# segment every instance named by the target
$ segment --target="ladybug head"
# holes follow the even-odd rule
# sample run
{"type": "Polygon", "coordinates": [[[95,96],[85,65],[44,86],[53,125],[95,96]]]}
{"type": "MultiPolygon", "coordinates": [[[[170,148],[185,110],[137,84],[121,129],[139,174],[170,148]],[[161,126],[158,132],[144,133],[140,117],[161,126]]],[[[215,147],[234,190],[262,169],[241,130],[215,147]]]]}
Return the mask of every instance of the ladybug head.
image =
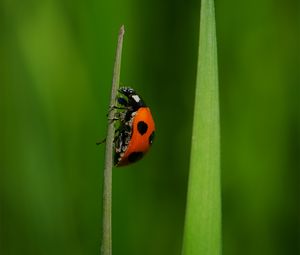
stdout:
{"type": "Polygon", "coordinates": [[[118,91],[127,98],[127,102],[124,98],[118,98],[118,102],[123,105],[126,106],[130,106],[134,108],[135,109],[137,109],[141,107],[145,107],[146,105],[142,98],[131,88],[129,87],[120,87],[118,91]]]}

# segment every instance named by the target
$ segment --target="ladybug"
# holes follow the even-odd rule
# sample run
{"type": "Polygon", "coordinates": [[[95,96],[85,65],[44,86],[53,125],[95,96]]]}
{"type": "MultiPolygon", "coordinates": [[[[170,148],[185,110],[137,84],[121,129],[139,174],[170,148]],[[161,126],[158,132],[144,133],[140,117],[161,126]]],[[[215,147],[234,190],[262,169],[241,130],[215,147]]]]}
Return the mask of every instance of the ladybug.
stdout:
{"type": "Polygon", "coordinates": [[[115,166],[124,166],[139,160],[147,153],[153,142],[155,134],[155,124],[150,110],[147,106],[142,98],[130,87],[122,87],[118,89],[119,93],[116,99],[117,103],[113,108],[118,110],[115,115],[114,120],[119,120],[118,122],[119,126],[116,128],[114,140],[114,162],[115,166]]]}

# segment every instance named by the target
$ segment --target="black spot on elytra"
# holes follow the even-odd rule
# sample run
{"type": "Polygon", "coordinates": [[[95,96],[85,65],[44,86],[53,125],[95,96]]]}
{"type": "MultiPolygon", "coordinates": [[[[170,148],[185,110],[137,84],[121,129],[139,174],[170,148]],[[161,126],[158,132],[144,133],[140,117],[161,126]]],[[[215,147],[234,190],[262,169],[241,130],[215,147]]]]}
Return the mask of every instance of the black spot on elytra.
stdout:
{"type": "Polygon", "coordinates": [[[153,142],[155,137],[155,132],[153,131],[149,137],[149,143],[151,146],[153,142]]]}
{"type": "Polygon", "coordinates": [[[137,125],[137,128],[140,134],[143,135],[147,132],[148,126],[145,122],[141,121],[139,121],[137,125]]]}
{"type": "Polygon", "coordinates": [[[135,162],[139,160],[143,157],[143,152],[133,152],[129,155],[128,160],[131,164],[132,163],[135,162]]]}

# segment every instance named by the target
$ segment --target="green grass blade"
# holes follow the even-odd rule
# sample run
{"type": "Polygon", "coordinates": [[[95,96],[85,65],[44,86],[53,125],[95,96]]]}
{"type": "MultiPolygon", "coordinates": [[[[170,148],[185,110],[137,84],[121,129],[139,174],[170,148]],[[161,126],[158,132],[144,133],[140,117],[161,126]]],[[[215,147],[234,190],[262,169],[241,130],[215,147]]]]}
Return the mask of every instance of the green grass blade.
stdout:
{"type": "Polygon", "coordinates": [[[196,87],[194,117],[189,178],[185,226],[183,244],[183,255],[210,255],[221,254],[221,209],[220,186],[220,128],[219,117],[218,84],[217,51],[216,38],[214,4],[214,0],[202,0],[201,7],[200,32],[198,64],[196,87]]]}
{"type": "MultiPolygon", "coordinates": [[[[112,179],[113,157],[113,143],[114,135],[115,131],[114,124],[111,120],[113,119],[114,115],[114,110],[110,110],[108,116],[108,124],[106,142],[105,162],[103,182],[103,212],[102,219],[103,223],[102,230],[102,236],[101,255],[112,255],[112,179]]],[[[117,93],[119,86],[121,67],[121,61],[123,42],[123,37],[125,32],[123,24],[119,32],[118,41],[115,60],[111,93],[110,107],[114,106],[117,93]]]]}

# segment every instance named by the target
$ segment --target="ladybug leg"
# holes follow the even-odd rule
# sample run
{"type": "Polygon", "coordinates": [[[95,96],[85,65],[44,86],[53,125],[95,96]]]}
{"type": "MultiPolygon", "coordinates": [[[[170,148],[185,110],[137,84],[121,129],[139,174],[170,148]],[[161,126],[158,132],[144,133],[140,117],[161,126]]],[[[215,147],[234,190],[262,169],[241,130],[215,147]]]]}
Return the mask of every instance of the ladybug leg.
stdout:
{"type": "Polygon", "coordinates": [[[125,135],[122,129],[123,128],[116,130],[117,134],[115,133],[114,141],[115,151],[116,153],[120,153],[122,148],[122,144],[124,143],[124,135],[125,135]]]}
{"type": "MultiPolygon", "coordinates": [[[[116,143],[119,138],[120,133],[122,132],[123,128],[119,127],[121,128],[116,129],[115,132],[115,136],[113,142],[116,143]]],[[[102,144],[106,142],[106,138],[102,139],[104,140],[98,141],[97,140],[96,145],[98,145],[102,144]]]]}
{"type": "Polygon", "coordinates": [[[115,109],[118,110],[123,110],[125,111],[132,110],[132,108],[128,103],[126,99],[122,97],[118,97],[117,100],[117,104],[121,105],[119,106],[115,105],[111,105],[109,108],[107,116],[108,116],[108,115],[111,111],[115,109]]]}
{"type": "Polygon", "coordinates": [[[119,112],[115,113],[114,119],[115,118],[116,118],[122,121],[126,118],[125,117],[126,113],[122,112],[119,112]]]}
{"type": "MultiPolygon", "coordinates": [[[[119,144],[121,142],[123,138],[125,133],[129,133],[130,131],[130,127],[126,125],[122,125],[124,126],[121,126],[115,130],[114,142],[115,144],[118,140],[119,144]]],[[[102,144],[106,142],[106,138],[102,139],[104,140],[98,141],[97,140],[96,145],[98,145],[102,144]]],[[[114,119],[117,120],[119,119],[114,119]]]]}
{"type": "Polygon", "coordinates": [[[124,107],[120,107],[113,105],[114,106],[110,106],[107,114],[106,115],[107,118],[109,114],[112,110],[116,109],[117,110],[125,110],[128,108],[124,107]]]}
{"type": "Polygon", "coordinates": [[[120,119],[118,118],[114,118],[116,117],[112,118],[108,118],[109,122],[109,124],[111,124],[115,121],[120,119]]]}
{"type": "MultiPolygon", "coordinates": [[[[116,109],[114,110],[119,110],[128,111],[132,109],[131,107],[120,107],[113,105],[114,106],[110,106],[107,115],[106,113],[107,118],[109,114],[112,110],[116,109]]],[[[118,114],[121,112],[116,113],[118,114]]]]}
{"type": "Polygon", "coordinates": [[[115,135],[114,140],[115,144],[119,144],[118,148],[119,147],[121,146],[121,142],[122,144],[124,143],[124,139],[128,136],[129,133],[130,135],[131,130],[130,126],[126,125],[121,125],[120,127],[115,130],[115,135]]]}
{"type": "Polygon", "coordinates": [[[126,133],[127,134],[131,132],[131,130],[130,126],[126,125],[123,125],[121,126],[115,130],[115,141],[117,137],[121,134],[122,134],[122,135],[126,133]]]}
{"type": "Polygon", "coordinates": [[[112,110],[116,109],[119,110],[126,110],[128,109],[128,105],[127,101],[123,98],[119,97],[118,99],[117,97],[117,103],[121,105],[121,106],[114,105],[110,105],[108,112],[107,116],[112,110]]]}
{"type": "Polygon", "coordinates": [[[106,142],[106,138],[100,141],[98,141],[97,140],[96,145],[98,145],[102,144],[106,142]]]}
{"type": "Polygon", "coordinates": [[[109,112],[113,110],[113,109],[120,110],[132,110],[132,107],[128,106],[129,107],[120,107],[116,106],[112,106],[109,108],[109,112]]]}
{"type": "Polygon", "coordinates": [[[125,110],[128,108],[126,107],[120,107],[113,105],[114,106],[110,106],[108,112],[108,113],[115,109],[120,110],[125,110]]]}
{"type": "Polygon", "coordinates": [[[126,114],[122,112],[119,112],[115,113],[115,114],[113,118],[108,118],[108,119],[110,122],[110,124],[117,120],[121,120],[119,121],[124,122],[126,114]]]}

